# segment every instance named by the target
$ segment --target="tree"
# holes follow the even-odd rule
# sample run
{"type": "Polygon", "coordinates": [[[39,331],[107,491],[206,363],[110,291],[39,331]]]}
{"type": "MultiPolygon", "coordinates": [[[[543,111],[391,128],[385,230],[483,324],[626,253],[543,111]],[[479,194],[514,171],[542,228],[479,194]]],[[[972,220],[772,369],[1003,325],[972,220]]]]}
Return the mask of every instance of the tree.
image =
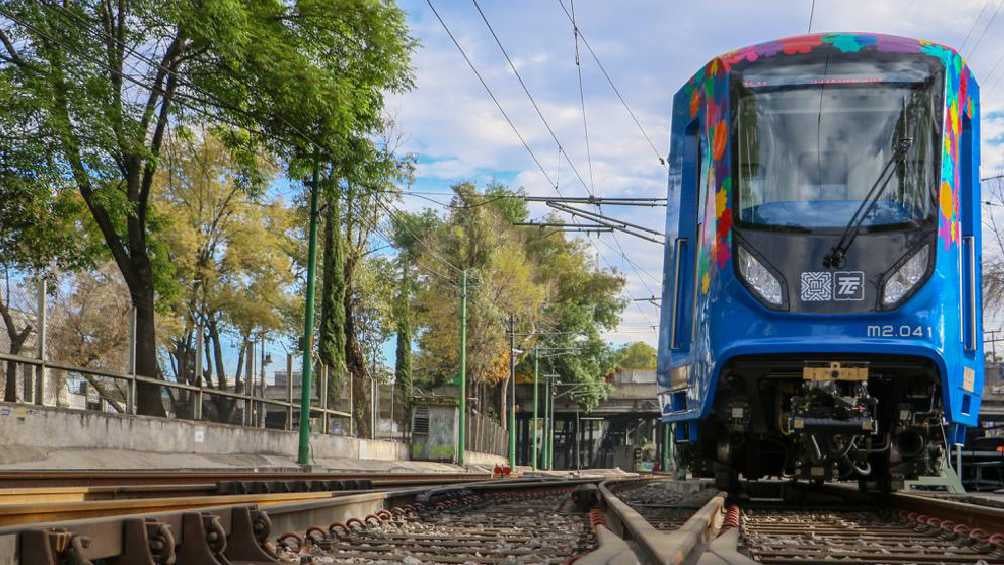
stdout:
{"type": "Polygon", "coordinates": [[[420,213],[402,212],[392,217],[392,242],[398,248],[397,262],[401,272],[394,312],[396,333],[394,379],[401,388],[405,401],[405,407],[410,406],[414,393],[413,357],[412,350],[414,316],[412,312],[416,283],[415,262],[421,251],[421,244],[436,228],[440,221],[434,212],[427,209],[420,213]]]}
{"type": "MultiPolygon", "coordinates": [[[[128,361],[129,349],[129,330],[127,322],[130,312],[130,304],[122,299],[129,293],[115,266],[109,261],[92,270],[85,270],[68,277],[56,292],[52,301],[47,348],[51,359],[77,367],[123,371],[128,361]]],[[[125,414],[128,391],[128,384],[124,381],[81,374],[87,382],[116,412],[125,414]]]]}
{"type": "Polygon", "coordinates": [[[625,369],[656,369],[657,352],[654,347],[644,342],[639,341],[622,346],[617,352],[618,358],[618,367],[625,369]]]}
{"type": "Polygon", "coordinates": [[[367,139],[356,139],[333,167],[334,176],[343,182],[345,203],[344,226],[345,259],[344,266],[345,294],[344,298],[345,316],[345,357],[346,367],[353,380],[353,412],[357,431],[363,437],[373,437],[370,422],[370,375],[367,368],[366,353],[361,337],[365,330],[362,313],[359,309],[364,303],[364,295],[356,277],[369,253],[370,238],[387,212],[393,212],[386,201],[397,191],[397,183],[408,180],[413,169],[410,155],[400,158],[394,153],[401,138],[393,133],[393,123],[388,120],[383,126],[380,139],[375,143],[367,139]]]}
{"type": "Polygon", "coordinates": [[[1004,228],[995,213],[998,207],[1004,206],[1004,183],[1001,178],[984,183],[985,195],[985,199],[994,205],[985,208],[984,223],[990,236],[984,247],[982,280],[985,317],[997,312],[1004,304],[1004,228]]]}
{"type": "MultiPolygon", "coordinates": [[[[260,134],[252,138],[236,137],[234,141],[269,144],[276,153],[293,159],[311,153],[319,147],[334,152],[344,140],[378,126],[384,91],[410,87],[409,55],[414,44],[407,33],[403,13],[393,5],[379,1],[225,2],[149,2],[139,0],[55,4],[10,0],[3,4],[3,55],[0,59],[3,80],[22,92],[22,103],[37,115],[37,124],[28,131],[34,141],[52,148],[49,170],[66,171],[87,207],[125,281],[137,314],[137,373],[152,377],[159,376],[155,329],[156,283],[169,268],[156,251],[156,234],[150,198],[163,147],[171,127],[195,115],[214,124],[235,124],[260,134]]],[[[139,388],[138,409],[143,414],[163,414],[159,387],[143,384],[139,388]]],[[[4,144],[21,143],[17,136],[0,140],[4,144]]]]}
{"type": "Polygon", "coordinates": [[[515,229],[508,218],[494,204],[502,200],[479,194],[471,183],[463,183],[453,187],[455,195],[447,219],[421,248],[418,262],[421,272],[430,273],[416,298],[423,327],[419,339],[421,354],[419,360],[422,370],[437,383],[452,379],[459,364],[457,337],[459,332],[458,313],[458,289],[460,270],[468,271],[467,368],[474,386],[484,384],[498,386],[508,379],[508,342],[505,331],[509,313],[522,320],[535,320],[544,300],[545,289],[535,278],[534,268],[524,252],[523,234],[515,229]]]}
{"type": "Polygon", "coordinates": [[[342,219],[340,211],[341,197],[337,185],[329,180],[324,187],[324,193],[327,211],[324,228],[324,241],[318,349],[321,362],[329,367],[331,371],[328,387],[328,406],[333,406],[337,397],[339,383],[346,370],[346,332],[346,312],[345,303],[346,289],[344,243],[341,236],[342,226],[342,219]]]}
{"type": "MultiPolygon", "coordinates": [[[[160,223],[159,241],[163,254],[172,266],[173,278],[157,285],[170,291],[160,294],[158,305],[164,343],[173,376],[179,382],[197,386],[199,377],[195,369],[199,342],[204,343],[204,383],[223,391],[229,388],[223,353],[223,341],[227,332],[235,334],[241,346],[232,380],[234,392],[244,392],[244,361],[254,339],[268,332],[284,332],[291,327],[286,313],[294,304],[291,229],[294,219],[289,208],[278,198],[268,198],[264,190],[277,169],[266,156],[237,153],[223,141],[226,131],[179,129],[166,145],[154,187],[154,212],[160,223]]],[[[215,396],[218,418],[227,422],[235,405],[231,400],[215,396]]],[[[174,398],[176,411],[191,416],[192,398],[184,394],[174,398]]]]}
{"type": "MultiPolygon", "coordinates": [[[[622,294],[625,279],[616,271],[593,268],[586,241],[566,239],[562,233],[548,233],[532,227],[527,240],[527,252],[537,266],[536,273],[548,286],[547,306],[542,314],[547,326],[538,343],[541,346],[574,353],[543,359],[540,370],[559,374],[564,382],[584,385],[575,395],[580,405],[587,409],[595,407],[606,394],[605,376],[615,369],[617,358],[600,334],[601,330],[615,328],[628,301],[622,294]]],[[[527,368],[524,361],[523,371],[533,370],[527,368]]]]}
{"type": "MultiPolygon", "coordinates": [[[[5,286],[4,292],[0,297],[0,314],[7,337],[8,353],[18,355],[36,329],[33,315],[15,311],[11,298],[12,277],[26,284],[25,277],[53,277],[59,270],[79,268],[88,264],[99,252],[89,236],[79,199],[73,193],[51,188],[40,189],[25,182],[32,174],[29,162],[14,163],[0,152],[0,267],[4,270],[5,286]]],[[[16,363],[6,362],[4,402],[16,402],[16,363]]],[[[55,181],[52,186],[60,186],[55,181]]]]}

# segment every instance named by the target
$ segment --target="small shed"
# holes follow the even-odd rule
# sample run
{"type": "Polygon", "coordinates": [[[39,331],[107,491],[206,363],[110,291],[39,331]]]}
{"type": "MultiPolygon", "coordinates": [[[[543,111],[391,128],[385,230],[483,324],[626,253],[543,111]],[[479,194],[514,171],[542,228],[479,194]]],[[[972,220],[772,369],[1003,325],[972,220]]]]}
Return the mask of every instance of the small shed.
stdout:
{"type": "Polygon", "coordinates": [[[416,398],[413,404],[411,418],[411,459],[415,461],[424,461],[448,463],[457,463],[456,449],[458,438],[459,411],[456,399],[451,397],[435,395],[416,398]]]}

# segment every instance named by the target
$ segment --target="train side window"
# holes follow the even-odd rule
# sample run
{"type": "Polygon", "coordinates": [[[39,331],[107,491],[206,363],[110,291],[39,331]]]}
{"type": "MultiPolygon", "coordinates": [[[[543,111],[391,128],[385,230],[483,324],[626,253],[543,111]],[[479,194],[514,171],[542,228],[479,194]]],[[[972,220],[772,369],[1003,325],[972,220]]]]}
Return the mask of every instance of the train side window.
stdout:
{"type": "Polygon", "coordinates": [[[697,155],[696,155],[698,166],[695,187],[699,197],[697,211],[698,238],[700,234],[700,227],[705,220],[704,216],[707,203],[708,194],[707,187],[703,185],[709,174],[710,159],[707,158],[710,154],[707,149],[708,145],[707,136],[698,134],[697,155]]]}
{"type": "Polygon", "coordinates": [[[979,290],[977,286],[977,258],[974,218],[974,193],[976,189],[974,185],[973,141],[973,125],[969,117],[963,116],[960,141],[958,166],[960,171],[959,202],[959,217],[961,232],[962,269],[961,278],[963,345],[966,352],[975,352],[978,348],[977,324],[979,316],[979,290]]]}
{"type": "Polygon", "coordinates": [[[973,157],[972,152],[973,136],[971,119],[967,116],[963,116],[962,123],[962,132],[960,138],[960,151],[958,167],[960,167],[960,196],[959,209],[962,237],[975,235],[972,210],[974,193],[973,186],[973,157]]]}
{"type": "Polygon", "coordinates": [[[679,254],[674,267],[677,271],[671,341],[671,348],[678,351],[686,351],[689,347],[693,319],[692,302],[694,295],[696,273],[694,269],[699,241],[701,214],[701,207],[706,203],[700,188],[706,174],[702,163],[706,150],[706,143],[702,138],[702,130],[700,120],[694,120],[685,128],[684,147],[684,166],[681,195],[679,238],[676,249],[679,254]]]}

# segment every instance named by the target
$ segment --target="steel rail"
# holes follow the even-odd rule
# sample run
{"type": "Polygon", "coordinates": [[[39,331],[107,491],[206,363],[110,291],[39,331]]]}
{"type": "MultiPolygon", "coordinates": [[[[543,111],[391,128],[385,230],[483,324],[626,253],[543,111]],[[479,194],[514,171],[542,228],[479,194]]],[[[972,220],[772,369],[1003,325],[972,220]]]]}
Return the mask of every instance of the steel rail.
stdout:
{"type": "MultiPolygon", "coordinates": [[[[634,508],[615,494],[610,488],[642,484],[648,479],[608,480],[600,484],[599,489],[611,523],[611,529],[621,537],[636,543],[638,556],[641,562],[663,565],[687,563],[701,553],[706,545],[711,543],[719,533],[722,523],[726,492],[719,493],[697,510],[682,524],[672,530],[660,530],[634,508]]],[[[736,560],[728,562],[740,565],[747,562],[740,555],[735,555],[736,560]]]]}
{"type": "Polygon", "coordinates": [[[246,470],[190,471],[140,470],[62,471],[49,470],[45,471],[0,471],[0,488],[57,487],[97,487],[101,486],[120,487],[136,486],[203,485],[209,483],[232,482],[309,481],[370,480],[377,484],[400,484],[411,481],[421,484],[428,484],[491,479],[492,473],[383,473],[361,472],[307,472],[288,470],[252,471],[246,470]]]}
{"type": "MultiPolygon", "coordinates": [[[[411,502],[431,509],[448,511],[474,498],[487,503],[500,497],[512,500],[536,500],[535,492],[568,492],[572,487],[600,479],[573,480],[522,479],[447,485],[433,490],[417,487],[335,496],[289,500],[290,495],[261,495],[241,499],[243,503],[205,506],[197,509],[177,508],[168,510],[137,506],[134,514],[39,523],[29,527],[0,527],[0,562],[24,565],[54,565],[65,562],[88,564],[100,559],[110,559],[121,565],[175,562],[187,565],[217,565],[224,562],[252,564],[277,563],[274,532],[307,532],[303,535],[290,534],[279,536],[278,542],[293,535],[302,545],[308,537],[316,542],[334,543],[335,525],[348,524],[347,534],[357,527],[365,529],[404,514],[400,507],[411,502]],[[310,526],[331,523],[331,531],[310,526]],[[426,504],[416,502],[420,494],[426,494],[426,504]]],[[[323,493],[305,493],[299,496],[316,496],[323,493]]]]}

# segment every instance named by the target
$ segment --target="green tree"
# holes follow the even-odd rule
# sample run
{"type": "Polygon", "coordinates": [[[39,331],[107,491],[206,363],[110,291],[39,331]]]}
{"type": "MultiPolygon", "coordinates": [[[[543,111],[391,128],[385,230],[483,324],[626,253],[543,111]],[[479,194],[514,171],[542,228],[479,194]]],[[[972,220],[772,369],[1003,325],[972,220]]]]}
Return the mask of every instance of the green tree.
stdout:
{"type": "MultiPolygon", "coordinates": [[[[8,353],[15,355],[22,353],[22,349],[36,329],[33,316],[26,312],[18,313],[12,301],[11,287],[19,281],[23,284],[28,282],[25,277],[54,277],[60,270],[76,270],[89,264],[101,253],[88,231],[89,226],[80,198],[70,191],[37,187],[26,181],[33,173],[26,162],[13,163],[9,156],[0,154],[0,238],[0,269],[4,270],[5,288],[0,297],[0,315],[7,338],[8,353]]],[[[16,402],[16,363],[7,362],[4,385],[4,401],[16,402]]],[[[58,179],[50,179],[55,187],[59,186],[58,179]]]]}
{"type": "Polygon", "coordinates": [[[331,178],[340,188],[342,213],[341,237],[333,233],[333,244],[342,246],[344,256],[343,281],[344,330],[345,342],[344,353],[345,367],[352,379],[353,395],[352,410],[356,429],[361,437],[371,437],[370,401],[371,373],[366,355],[375,358],[374,349],[367,339],[383,331],[383,326],[374,322],[371,297],[366,283],[384,279],[377,277],[363,278],[370,253],[371,236],[380,229],[380,225],[392,210],[388,202],[394,198],[398,183],[409,180],[413,166],[411,156],[399,157],[394,152],[401,138],[393,136],[394,123],[385,119],[375,139],[353,138],[331,162],[331,178]]]}
{"type": "Polygon", "coordinates": [[[415,270],[415,262],[421,251],[422,242],[433,232],[440,223],[440,218],[432,211],[427,209],[419,213],[402,212],[391,218],[393,243],[398,249],[397,260],[401,274],[398,285],[399,289],[394,311],[396,332],[395,355],[395,381],[401,388],[406,408],[410,406],[414,393],[413,354],[412,350],[414,317],[413,304],[417,280],[415,270]]]}
{"type": "Polygon", "coordinates": [[[346,340],[345,329],[345,296],[346,290],[344,244],[341,235],[342,228],[341,199],[337,185],[329,180],[324,188],[327,211],[324,228],[324,241],[318,350],[321,362],[331,368],[328,387],[328,406],[333,406],[337,397],[339,383],[346,370],[345,355],[346,340]]]}
{"type": "Polygon", "coordinates": [[[639,341],[622,346],[617,352],[618,358],[618,367],[625,369],[656,369],[657,354],[656,349],[647,343],[639,341]]]}
{"type": "Polygon", "coordinates": [[[605,376],[615,369],[617,358],[602,336],[601,331],[614,329],[620,321],[620,316],[628,301],[622,294],[624,279],[620,272],[595,268],[586,241],[565,238],[564,234],[544,232],[536,228],[528,228],[527,253],[535,263],[537,276],[548,288],[547,305],[542,315],[546,325],[537,343],[543,347],[573,353],[546,358],[541,364],[541,370],[559,374],[564,382],[583,385],[575,395],[581,405],[588,410],[594,407],[606,394],[605,376]]]}
{"type": "MultiPolygon", "coordinates": [[[[286,314],[295,300],[291,292],[294,281],[290,251],[293,215],[280,199],[267,197],[264,189],[277,169],[266,157],[235,153],[222,138],[227,132],[179,129],[165,146],[153,189],[153,211],[161,221],[158,242],[172,267],[174,291],[158,297],[160,340],[166,351],[172,374],[179,383],[199,385],[196,364],[199,340],[204,344],[204,376],[207,386],[227,391],[233,381],[233,391],[244,392],[248,376],[243,373],[252,342],[266,332],[284,332],[290,328],[286,314]],[[235,371],[230,379],[224,365],[224,340],[229,332],[236,334],[241,345],[235,371]]],[[[216,414],[219,420],[228,421],[236,405],[229,399],[214,396],[216,414]]],[[[183,394],[174,398],[176,413],[190,417],[193,397],[183,394]]]]}
{"type": "Polygon", "coordinates": [[[463,183],[453,187],[455,195],[447,219],[420,250],[419,265],[423,272],[436,274],[427,277],[417,296],[417,307],[421,314],[423,327],[419,339],[421,350],[420,363],[423,371],[436,382],[452,379],[459,364],[457,341],[458,332],[459,270],[468,270],[467,368],[474,388],[483,385],[498,386],[508,379],[508,342],[505,331],[509,313],[522,320],[537,319],[546,290],[535,278],[534,268],[524,250],[523,234],[514,228],[500,208],[493,205],[503,200],[477,192],[471,183],[463,183]]]}
{"type": "MultiPolygon", "coordinates": [[[[335,154],[346,140],[379,127],[384,91],[410,87],[409,56],[414,44],[407,32],[403,13],[395,5],[375,0],[306,0],[298,2],[152,2],[141,0],[110,2],[42,3],[25,0],[7,0],[1,7],[3,55],[0,59],[0,90],[18,90],[21,104],[32,111],[36,125],[29,132],[33,141],[49,148],[49,169],[66,173],[82,197],[128,287],[137,315],[137,373],[158,377],[155,325],[157,282],[169,280],[169,267],[157,251],[155,220],[150,197],[165,140],[172,126],[195,115],[209,122],[235,124],[261,134],[251,138],[236,136],[231,142],[268,143],[277,154],[296,159],[319,148],[335,154]]],[[[159,386],[140,385],[138,407],[142,414],[163,414],[159,386]]],[[[0,140],[11,146],[23,142],[17,136],[0,140]]]]}

